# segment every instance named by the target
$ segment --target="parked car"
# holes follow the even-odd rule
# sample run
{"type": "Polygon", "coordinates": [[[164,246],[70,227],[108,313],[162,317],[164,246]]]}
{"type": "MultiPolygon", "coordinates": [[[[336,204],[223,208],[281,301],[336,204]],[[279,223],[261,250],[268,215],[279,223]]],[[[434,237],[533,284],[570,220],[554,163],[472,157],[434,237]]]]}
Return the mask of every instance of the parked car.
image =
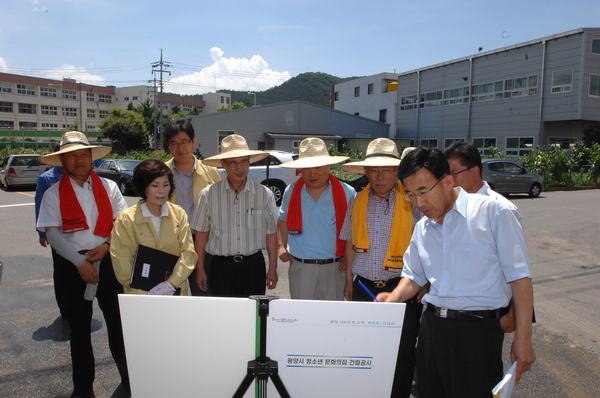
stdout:
{"type": "MultiPolygon", "coordinates": [[[[252,180],[270,188],[274,195],[276,201],[276,205],[280,207],[284,191],[288,185],[296,180],[299,174],[298,170],[277,167],[277,165],[297,159],[298,155],[283,151],[275,150],[267,150],[269,156],[257,162],[251,163],[248,176],[252,180]]],[[[223,168],[218,169],[222,179],[226,179],[226,174],[223,168]]]]}
{"type": "Polygon", "coordinates": [[[127,159],[109,159],[102,163],[95,171],[100,176],[115,181],[117,184],[121,193],[125,195],[133,191],[131,183],[134,168],[141,162],[141,160],[127,159]]]}
{"type": "Polygon", "coordinates": [[[7,191],[11,190],[14,186],[36,186],[38,176],[45,172],[50,167],[39,162],[41,155],[31,154],[17,154],[7,156],[0,167],[0,184],[4,185],[7,191]]]}
{"type": "Polygon", "coordinates": [[[494,190],[499,193],[507,195],[513,193],[526,193],[533,198],[538,197],[542,191],[544,187],[543,181],[540,175],[529,172],[523,167],[512,161],[501,159],[483,159],[482,177],[490,186],[494,190]]]}

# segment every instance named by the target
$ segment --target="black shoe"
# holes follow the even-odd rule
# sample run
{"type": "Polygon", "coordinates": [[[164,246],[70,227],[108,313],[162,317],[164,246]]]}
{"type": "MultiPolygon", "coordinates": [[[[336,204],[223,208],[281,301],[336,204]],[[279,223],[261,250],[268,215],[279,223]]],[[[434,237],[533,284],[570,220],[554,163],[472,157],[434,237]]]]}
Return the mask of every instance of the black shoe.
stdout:
{"type": "Polygon", "coordinates": [[[88,389],[90,390],[84,391],[83,393],[76,391],[75,391],[71,394],[70,398],[95,398],[95,393],[94,395],[93,389],[88,389]]]}

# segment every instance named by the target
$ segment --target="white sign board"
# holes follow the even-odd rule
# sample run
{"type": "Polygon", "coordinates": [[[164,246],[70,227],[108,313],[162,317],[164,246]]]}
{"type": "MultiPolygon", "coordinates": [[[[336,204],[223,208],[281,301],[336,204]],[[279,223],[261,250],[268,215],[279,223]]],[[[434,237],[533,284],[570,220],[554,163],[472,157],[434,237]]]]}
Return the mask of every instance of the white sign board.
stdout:
{"type": "MultiPolygon", "coordinates": [[[[390,397],[406,304],[392,303],[321,301],[299,300],[275,300],[270,302],[267,330],[267,356],[278,362],[279,374],[290,396],[294,398],[335,397],[390,397]]],[[[273,383],[268,382],[268,397],[279,397],[273,383]]]]}
{"type": "MultiPolygon", "coordinates": [[[[257,302],[250,299],[238,298],[187,297],[133,295],[119,295],[124,337],[133,398],[174,397],[192,397],[231,398],[246,375],[248,362],[256,357],[256,342],[257,302]]],[[[243,397],[247,398],[254,397],[254,383],[243,397]]]]}

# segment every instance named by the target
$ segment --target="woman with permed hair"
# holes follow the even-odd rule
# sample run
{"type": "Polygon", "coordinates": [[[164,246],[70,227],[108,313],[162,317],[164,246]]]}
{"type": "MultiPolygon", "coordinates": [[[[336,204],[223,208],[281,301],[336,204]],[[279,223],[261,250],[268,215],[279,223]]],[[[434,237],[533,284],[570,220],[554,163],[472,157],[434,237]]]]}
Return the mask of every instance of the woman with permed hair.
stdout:
{"type": "Polygon", "coordinates": [[[181,288],[181,295],[188,295],[187,279],[195,267],[197,258],[186,212],[178,205],[168,202],[174,191],[174,182],[172,173],[165,163],[156,159],[147,159],[139,164],[134,170],[132,182],[135,191],[141,198],[138,203],[122,212],[116,220],[113,228],[110,251],[116,278],[124,287],[124,293],[133,294],[141,294],[172,295],[177,288],[181,288]],[[179,257],[170,277],[147,292],[143,290],[136,289],[129,287],[136,251],[139,244],[172,254],[179,257]]]}

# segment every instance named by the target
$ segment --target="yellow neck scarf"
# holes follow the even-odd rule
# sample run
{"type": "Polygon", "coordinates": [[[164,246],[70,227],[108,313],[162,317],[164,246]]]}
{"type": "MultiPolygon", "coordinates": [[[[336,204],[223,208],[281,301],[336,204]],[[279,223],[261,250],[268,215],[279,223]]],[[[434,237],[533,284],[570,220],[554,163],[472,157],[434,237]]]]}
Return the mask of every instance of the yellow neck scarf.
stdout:
{"type": "MultiPolygon", "coordinates": [[[[390,237],[387,252],[383,264],[383,269],[387,271],[397,272],[403,268],[403,256],[410,242],[412,234],[412,211],[410,203],[402,198],[406,191],[399,182],[395,182],[395,191],[396,195],[394,211],[390,233],[390,237]]],[[[367,208],[368,206],[370,183],[358,195],[355,201],[352,213],[352,242],[357,253],[367,253],[369,250],[369,240],[367,226],[367,208]]]]}

